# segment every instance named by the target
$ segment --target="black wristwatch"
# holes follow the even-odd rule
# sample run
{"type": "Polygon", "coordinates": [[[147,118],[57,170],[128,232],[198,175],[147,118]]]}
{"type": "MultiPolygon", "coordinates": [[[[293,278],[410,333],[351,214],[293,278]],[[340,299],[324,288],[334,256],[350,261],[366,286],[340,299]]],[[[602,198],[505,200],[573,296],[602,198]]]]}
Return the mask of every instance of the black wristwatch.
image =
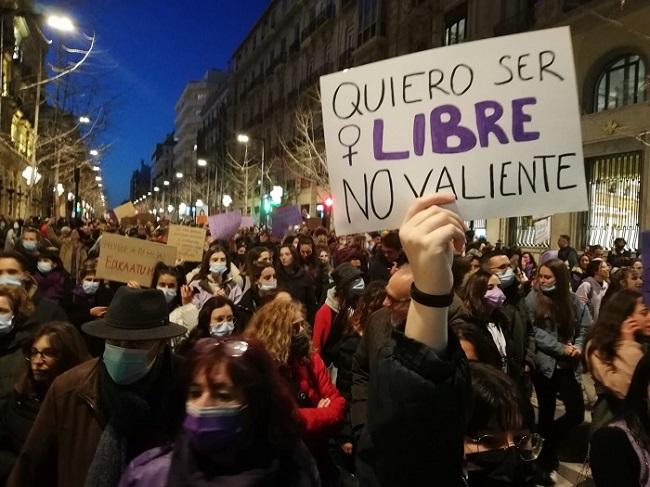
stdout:
{"type": "Polygon", "coordinates": [[[449,294],[443,295],[434,295],[425,293],[421,291],[412,282],[411,289],[411,298],[416,302],[427,307],[442,308],[448,307],[452,304],[454,295],[453,289],[449,294]]]}

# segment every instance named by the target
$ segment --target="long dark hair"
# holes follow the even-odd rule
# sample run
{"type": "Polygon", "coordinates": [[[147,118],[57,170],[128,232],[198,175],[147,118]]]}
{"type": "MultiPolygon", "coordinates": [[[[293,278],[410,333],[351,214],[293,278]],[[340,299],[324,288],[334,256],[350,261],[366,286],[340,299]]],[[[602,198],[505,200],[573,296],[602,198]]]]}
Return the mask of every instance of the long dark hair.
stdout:
{"type": "Polygon", "coordinates": [[[222,283],[225,283],[229,277],[231,262],[229,250],[224,246],[217,244],[211,246],[205,254],[198,273],[194,280],[202,280],[207,278],[210,274],[210,260],[213,254],[219,252],[224,253],[226,260],[226,270],[221,276],[222,283]]]}
{"type": "Polygon", "coordinates": [[[213,310],[228,305],[232,310],[235,321],[235,329],[232,334],[241,333],[240,327],[242,322],[241,318],[238,313],[238,309],[232,301],[225,296],[217,295],[207,300],[199,312],[197,325],[190,332],[186,339],[177,347],[176,352],[180,355],[185,355],[190,352],[195,343],[200,339],[210,337],[210,327],[211,317],[213,310]]]}
{"type": "Polygon", "coordinates": [[[350,327],[354,329],[359,335],[363,334],[368,320],[373,313],[381,308],[386,295],[386,281],[371,281],[366,287],[358,302],[353,315],[348,321],[350,327]]]}
{"type": "Polygon", "coordinates": [[[176,291],[176,295],[168,307],[173,310],[181,305],[180,292],[181,287],[186,284],[185,278],[175,267],[169,266],[162,262],[158,262],[155,266],[152,278],[151,287],[152,289],[156,289],[159,279],[163,275],[169,275],[175,278],[177,283],[176,291]]]}
{"type": "Polygon", "coordinates": [[[469,277],[463,287],[461,294],[463,298],[466,309],[472,317],[483,320],[488,318],[491,314],[484,302],[484,296],[488,289],[488,283],[493,274],[480,268],[476,272],[469,277]]]}
{"type": "Polygon", "coordinates": [[[536,320],[542,321],[549,317],[558,327],[559,336],[563,339],[568,340],[573,337],[575,329],[575,317],[569,284],[569,272],[564,262],[558,259],[551,259],[539,266],[540,271],[543,267],[548,268],[554,276],[556,281],[555,290],[552,296],[545,295],[540,289],[536,289],[536,306],[534,311],[536,320]]]}
{"type": "MultiPolygon", "coordinates": [[[[50,342],[50,347],[54,352],[56,359],[55,365],[50,371],[52,380],[59,375],[86,360],[90,358],[85,342],[81,334],[72,324],[62,321],[53,321],[44,324],[37,330],[32,339],[24,345],[23,351],[27,357],[32,346],[42,337],[47,336],[50,342]]],[[[31,365],[28,361],[26,366],[17,383],[16,389],[19,394],[34,394],[40,389],[32,377],[31,365]]]]}
{"type": "Polygon", "coordinates": [[[205,372],[207,381],[211,385],[212,373],[218,366],[225,365],[225,369],[235,388],[241,392],[246,402],[246,440],[250,444],[258,442],[268,442],[271,451],[292,451],[300,440],[302,430],[300,418],[294,400],[271,357],[261,342],[251,337],[247,338],[232,337],[225,340],[206,338],[199,340],[193,347],[190,362],[191,379],[186,382],[186,397],[188,397],[190,384],[199,373],[205,372]],[[228,345],[237,339],[247,342],[247,349],[241,354],[230,354],[228,345]]]}
{"type": "Polygon", "coordinates": [[[601,301],[601,309],[609,301],[612,296],[621,290],[625,289],[623,283],[628,280],[631,276],[640,274],[636,270],[631,267],[624,267],[617,270],[610,278],[610,282],[607,290],[601,301]]]}
{"type": "Polygon", "coordinates": [[[286,244],[281,246],[278,250],[276,270],[283,273],[287,275],[292,275],[296,273],[301,267],[300,261],[300,257],[293,246],[290,244],[286,244]],[[287,267],[283,266],[280,260],[280,254],[283,248],[288,248],[293,258],[292,264],[287,267]]]}
{"type": "Polygon", "coordinates": [[[650,450],[650,406],[648,396],[648,388],[650,380],[650,354],[646,353],[637,365],[634,373],[632,377],[629,389],[623,405],[623,417],[634,438],[643,449],[650,450]]]}
{"type": "Polygon", "coordinates": [[[589,359],[594,353],[598,353],[598,358],[606,364],[613,367],[613,360],[617,357],[616,349],[616,345],[620,338],[621,327],[624,321],[633,313],[638,301],[642,296],[638,291],[627,289],[622,289],[615,294],[604,306],[601,306],[598,319],[594,325],[590,328],[586,340],[589,344],[586,361],[589,367],[589,359]]]}

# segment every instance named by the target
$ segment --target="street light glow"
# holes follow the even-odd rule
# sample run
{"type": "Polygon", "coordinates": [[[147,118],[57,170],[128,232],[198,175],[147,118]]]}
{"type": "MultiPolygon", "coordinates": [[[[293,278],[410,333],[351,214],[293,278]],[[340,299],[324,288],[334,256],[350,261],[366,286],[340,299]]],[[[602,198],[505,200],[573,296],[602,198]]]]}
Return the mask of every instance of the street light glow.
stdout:
{"type": "Polygon", "coordinates": [[[84,124],[89,124],[90,122],[90,118],[86,116],[83,116],[79,117],[79,123],[84,124]]]}
{"type": "Polygon", "coordinates": [[[100,176],[96,176],[95,179],[97,182],[101,182],[102,181],[102,177],[100,176]]]}
{"type": "Polygon", "coordinates": [[[99,151],[95,149],[93,149],[89,151],[89,154],[92,156],[97,156],[99,155],[99,151]]]}
{"type": "Polygon", "coordinates": [[[103,188],[103,184],[101,183],[99,183],[98,186],[99,188],[103,188]]]}
{"type": "Polygon", "coordinates": [[[148,193],[147,191],[147,196],[151,196],[152,194],[152,193],[150,190],[148,193]]]}
{"type": "Polygon", "coordinates": [[[244,134],[238,134],[237,137],[237,141],[240,143],[245,143],[243,144],[249,143],[250,139],[248,135],[244,134]]]}
{"type": "Polygon", "coordinates": [[[93,171],[97,172],[100,171],[100,167],[96,165],[92,167],[93,171]]]}
{"type": "Polygon", "coordinates": [[[183,177],[183,173],[181,172],[177,172],[175,176],[176,176],[177,179],[182,179],[183,177]]]}
{"type": "Polygon", "coordinates": [[[207,165],[207,161],[204,159],[198,159],[197,161],[197,165],[201,167],[205,167],[207,165]]]}
{"type": "Polygon", "coordinates": [[[64,32],[71,32],[75,31],[75,27],[71,19],[68,17],[60,15],[51,15],[47,17],[47,25],[52,28],[64,32]]]}
{"type": "Polygon", "coordinates": [[[226,194],[224,194],[222,199],[222,203],[224,207],[228,208],[232,203],[232,199],[230,195],[226,194]]]}
{"type": "Polygon", "coordinates": [[[167,180],[164,180],[163,183],[164,186],[169,186],[170,184],[171,183],[167,180]]]}
{"type": "Polygon", "coordinates": [[[160,190],[161,189],[157,186],[154,186],[153,190],[155,191],[153,192],[159,192],[160,190]]]}

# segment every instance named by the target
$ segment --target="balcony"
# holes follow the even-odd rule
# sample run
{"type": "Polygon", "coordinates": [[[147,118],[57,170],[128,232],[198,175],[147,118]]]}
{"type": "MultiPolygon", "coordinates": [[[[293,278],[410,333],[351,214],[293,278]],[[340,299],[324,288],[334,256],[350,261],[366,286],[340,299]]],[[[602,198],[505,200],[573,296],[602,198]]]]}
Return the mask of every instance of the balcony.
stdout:
{"type": "Polygon", "coordinates": [[[353,63],[352,56],[354,49],[352,48],[348,48],[341,53],[338,58],[338,68],[339,70],[350,67],[353,63]]]}

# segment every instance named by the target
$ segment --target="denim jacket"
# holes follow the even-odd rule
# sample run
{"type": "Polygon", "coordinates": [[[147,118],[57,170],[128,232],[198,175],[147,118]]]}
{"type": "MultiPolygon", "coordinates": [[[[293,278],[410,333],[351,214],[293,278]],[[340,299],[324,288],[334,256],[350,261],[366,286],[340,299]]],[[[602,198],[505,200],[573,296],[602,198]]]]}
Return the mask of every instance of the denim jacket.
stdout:
{"type": "MultiPolygon", "coordinates": [[[[535,358],[536,370],[547,378],[551,378],[556,368],[559,359],[564,357],[564,344],[559,337],[557,324],[551,321],[549,317],[542,320],[535,318],[535,311],[537,304],[537,292],[533,291],[526,297],[526,302],[535,333],[536,351],[535,358]]],[[[582,351],[584,348],[586,334],[592,323],[591,315],[586,305],[580,302],[576,295],[571,293],[571,300],[573,305],[575,320],[574,335],[570,343],[582,351]]]]}

